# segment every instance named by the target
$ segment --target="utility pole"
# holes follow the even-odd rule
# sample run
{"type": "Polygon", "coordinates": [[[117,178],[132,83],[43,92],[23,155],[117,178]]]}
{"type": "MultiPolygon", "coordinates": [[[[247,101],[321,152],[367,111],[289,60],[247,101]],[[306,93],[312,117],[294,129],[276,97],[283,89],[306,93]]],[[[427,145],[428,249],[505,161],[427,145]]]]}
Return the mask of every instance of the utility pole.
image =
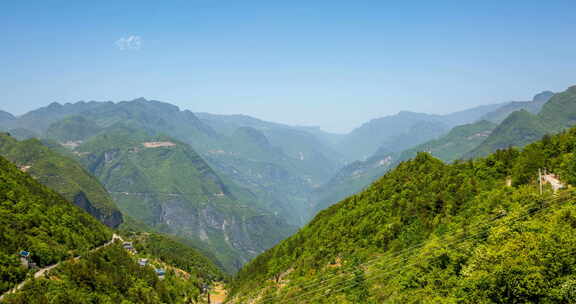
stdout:
{"type": "Polygon", "coordinates": [[[210,285],[206,285],[206,289],[207,295],[208,304],[211,304],[210,293],[211,287],[210,285]]]}
{"type": "Polygon", "coordinates": [[[540,195],[542,195],[542,172],[540,168],[539,167],[538,173],[539,187],[540,195]]]}

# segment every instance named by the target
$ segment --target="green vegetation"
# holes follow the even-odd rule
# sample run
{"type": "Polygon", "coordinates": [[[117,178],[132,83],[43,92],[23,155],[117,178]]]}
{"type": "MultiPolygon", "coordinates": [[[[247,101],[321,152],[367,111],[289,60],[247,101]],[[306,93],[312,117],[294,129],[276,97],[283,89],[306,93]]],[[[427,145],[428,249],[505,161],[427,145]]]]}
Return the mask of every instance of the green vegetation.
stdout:
{"type": "Polygon", "coordinates": [[[35,280],[28,284],[19,292],[6,297],[5,302],[12,304],[45,303],[113,303],[125,304],[156,303],[190,303],[199,299],[201,291],[201,281],[196,278],[187,276],[174,270],[167,269],[164,278],[160,279],[151,266],[142,267],[137,264],[136,258],[130,255],[119,243],[90,253],[77,260],[67,261],[49,273],[46,277],[35,280]]]}
{"type": "Polygon", "coordinates": [[[346,166],[329,182],[316,189],[312,193],[311,200],[313,204],[313,215],[339,201],[362,190],[380,177],[386,172],[400,163],[416,156],[418,152],[427,152],[440,159],[446,162],[451,162],[461,158],[468,152],[472,150],[483,142],[497,125],[484,120],[475,123],[454,127],[448,134],[399,153],[388,153],[381,151],[365,161],[358,161],[346,166]]]}
{"type": "Polygon", "coordinates": [[[272,246],[292,232],[293,228],[282,221],[270,212],[263,210],[251,193],[220,177],[191,147],[170,137],[162,135],[152,136],[146,132],[124,124],[119,123],[105,129],[101,134],[90,137],[71,150],[78,157],[85,167],[101,181],[111,193],[119,207],[125,214],[149,226],[155,231],[178,236],[191,241],[197,247],[214,254],[227,271],[232,272],[258,253],[272,246]]]}
{"type": "Polygon", "coordinates": [[[350,164],[341,169],[329,182],[315,189],[310,195],[311,209],[308,220],[310,219],[320,211],[329,207],[339,201],[362,190],[380,177],[391,168],[398,154],[384,152],[381,154],[377,154],[365,161],[357,161],[350,164]]]}
{"type": "Polygon", "coordinates": [[[432,137],[420,138],[420,142],[412,142],[404,135],[408,133],[415,134],[410,131],[415,125],[425,123],[436,126],[433,128],[447,131],[450,125],[444,120],[442,116],[402,111],[395,115],[388,116],[372,120],[355,129],[346,136],[338,145],[338,150],[345,155],[351,160],[363,160],[376,153],[379,148],[384,144],[386,149],[392,148],[399,143],[403,146],[405,146],[401,139],[409,140],[411,144],[418,144],[431,139],[439,135],[437,132],[431,132],[432,137]],[[390,144],[385,144],[392,139],[396,139],[396,141],[391,141],[390,144]]]}
{"type": "Polygon", "coordinates": [[[223,280],[225,276],[215,264],[204,255],[200,254],[198,250],[185,245],[186,240],[177,240],[172,237],[170,237],[154,233],[142,233],[135,236],[134,246],[140,255],[148,255],[187,272],[199,280],[206,282],[223,280]]]}
{"type": "Polygon", "coordinates": [[[382,154],[381,150],[392,152],[398,152],[435,138],[443,134],[452,127],[460,125],[467,124],[480,120],[480,118],[488,113],[500,108],[504,104],[492,104],[477,107],[466,110],[443,115],[433,115],[406,111],[402,111],[397,114],[371,120],[360,127],[355,129],[347,135],[339,142],[337,151],[344,154],[351,160],[360,160],[378,154],[382,154]]]}
{"type": "Polygon", "coordinates": [[[576,85],[561,93],[557,93],[548,100],[536,116],[524,110],[514,112],[507,117],[492,133],[484,142],[465,156],[468,158],[484,156],[498,149],[502,149],[511,146],[521,147],[540,138],[545,134],[556,133],[566,128],[573,126],[576,122],[576,85]]]}
{"type": "Polygon", "coordinates": [[[336,171],[338,167],[342,162],[342,157],[332,149],[334,137],[329,134],[316,129],[290,126],[268,122],[242,115],[218,115],[202,113],[197,113],[198,117],[217,132],[224,135],[219,149],[203,152],[204,156],[213,168],[227,175],[237,184],[253,192],[265,208],[277,214],[291,224],[300,226],[305,223],[304,219],[309,217],[307,195],[313,187],[327,181],[336,171]]]}
{"type": "Polygon", "coordinates": [[[0,156],[0,292],[4,292],[23,280],[26,276],[27,270],[20,265],[18,253],[23,250],[31,252],[30,260],[41,267],[58,262],[70,257],[85,253],[88,250],[104,243],[110,239],[112,234],[110,230],[79,208],[71,204],[58,194],[39,183],[28,175],[22,172],[14,165],[0,156]]]}
{"type": "Polygon", "coordinates": [[[425,153],[420,153],[412,160],[401,163],[365,190],[319,213],[312,222],[297,233],[252,261],[241,270],[231,285],[231,303],[244,303],[251,299],[258,303],[478,303],[567,303],[576,301],[576,260],[573,253],[576,249],[576,208],[573,190],[569,188],[555,195],[547,185],[543,195],[538,195],[537,169],[545,167],[566,182],[576,181],[576,128],[555,136],[548,136],[520,151],[514,148],[502,150],[481,159],[446,164],[425,153]],[[512,179],[512,186],[507,185],[507,179],[512,179]]]}
{"type": "Polygon", "coordinates": [[[398,160],[403,161],[415,157],[418,152],[427,152],[440,159],[446,162],[451,162],[462,158],[465,154],[481,144],[497,125],[488,121],[483,120],[475,123],[454,127],[449,133],[437,139],[429,141],[425,143],[404,151],[399,155],[398,160]]]}
{"type": "Polygon", "coordinates": [[[63,142],[68,142],[79,141],[98,133],[102,129],[97,124],[90,120],[89,120],[82,116],[72,116],[63,119],[52,124],[47,129],[45,137],[63,142]]]}
{"type": "Polygon", "coordinates": [[[111,227],[116,227],[122,223],[122,216],[112,199],[100,182],[86,171],[76,160],[62,155],[52,150],[36,139],[31,139],[23,141],[18,141],[7,134],[0,132],[0,154],[24,170],[41,183],[58,192],[69,201],[79,206],[102,222],[111,227]]]}
{"type": "Polygon", "coordinates": [[[490,136],[481,144],[465,155],[464,157],[469,158],[481,156],[484,156],[498,149],[503,149],[512,146],[523,146],[541,137],[547,133],[548,129],[545,124],[543,124],[539,117],[524,110],[520,110],[512,113],[499,125],[494,130],[490,136]]]}
{"type": "Polygon", "coordinates": [[[535,95],[531,101],[515,101],[509,102],[503,105],[497,109],[482,116],[482,120],[490,121],[496,123],[500,123],[508,117],[513,112],[521,110],[525,110],[533,114],[538,114],[542,107],[554,94],[553,92],[549,91],[545,91],[535,95]]]}

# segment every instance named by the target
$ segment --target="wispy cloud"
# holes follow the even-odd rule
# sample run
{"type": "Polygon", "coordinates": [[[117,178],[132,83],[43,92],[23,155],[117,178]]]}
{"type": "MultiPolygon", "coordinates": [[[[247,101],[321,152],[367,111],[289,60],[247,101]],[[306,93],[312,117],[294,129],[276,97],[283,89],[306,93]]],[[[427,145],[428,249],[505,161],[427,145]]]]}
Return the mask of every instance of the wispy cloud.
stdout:
{"type": "Polygon", "coordinates": [[[122,37],[115,42],[116,46],[121,50],[140,50],[140,49],[142,45],[142,40],[140,36],[135,35],[131,35],[126,37],[122,37]]]}

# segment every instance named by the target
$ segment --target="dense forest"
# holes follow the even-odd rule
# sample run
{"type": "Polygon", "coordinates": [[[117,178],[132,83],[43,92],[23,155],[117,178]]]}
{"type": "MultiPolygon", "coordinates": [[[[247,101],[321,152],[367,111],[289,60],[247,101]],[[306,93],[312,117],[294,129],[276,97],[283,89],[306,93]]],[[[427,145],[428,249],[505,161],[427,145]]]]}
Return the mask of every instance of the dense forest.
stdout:
{"type": "MultiPolygon", "coordinates": [[[[37,181],[28,174],[0,156],[0,290],[3,295],[2,301],[10,303],[188,303],[200,300],[204,287],[216,280],[224,279],[222,272],[212,261],[195,249],[167,236],[142,232],[122,233],[125,239],[132,241],[128,248],[116,241],[112,243],[112,230],[99,222],[88,213],[37,181]],[[5,293],[21,283],[22,288],[14,293],[5,293]],[[20,257],[22,251],[29,252],[25,264],[20,257]],[[145,258],[147,263],[144,267],[137,262],[145,258]],[[36,271],[41,269],[47,269],[40,277],[36,271]],[[160,276],[155,270],[164,270],[164,275],[160,276]]],[[[35,153],[40,152],[53,156],[49,150],[35,149],[35,153]]],[[[130,225],[131,231],[140,224],[136,223],[130,225]]],[[[67,171],[59,173],[65,175],[67,171]]]]}
{"type": "Polygon", "coordinates": [[[35,139],[19,141],[6,133],[0,133],[0,155],[17,165],[41,183],[60,194],[69,201],[79,206],[108,226],[116,229],[123,221],[123,217],[110,195],[95,177],[89,174],[73,156],[67,157],[65,153],[59,153],[59,149],[66,152],[64,148],[52,142],[48,143],[35,139]]]}
{"type": "Polygon", "coordinates": [[[17,167],[0,156],[0,292],[4,292],[20,282],[26,277],[27,269],[21,266],[18,253],[24,251],[30,252],[29,260],[40,267],[52,264],[73,256],[79,255],[110,240],[112,235],[112,231],[100,223],[86,212],[67,201],[60,195],[44,186],[25,173],[20,171],[17,167]]]}
{"type": "Polygon", "coordinates": [[[576,301],[576,240],[572,237],[576,231],[576,210],[571,186],[556,193],[547,184],[540,195],[538,184],[538,168],[546,168],[568,184],[576,182],[576,128],[554,136],[547,136],[521,150],[510,148],[498,151],[484,158],[447,164],[425,153],[420,153],[413,159],[402,163],[365,190],[323,211],[296,234],[244,266],[232,283],[231,303],[355,303],[551,303],[576,301]]]}
{"type": "Polygon", "coordinates": [[[142,267],[137,262],[119,243],[90,253],[77,260],[67,261],[44,277],[33,281],[19,292],[6,297],[5,302],[13,304],[44,303],[120,303],[124,304],[181,303],[190,303],[199,299],[201,292],[201,287],[196,279],[190,279],[174,271],[166,270],[164,277],[160,278],[153,267],[142,267]]]}
{"type": "Polygon", "coordinates": [[[132,236],[134,240],[134,246],[140,254],[156,258],[161,260],[166,263],[185,271],[193,275],[199,280],[206,282],[224,279],[224,275],[220,269],[212,261],[202,254],[196,249],[190,247],[184,244],[185,240],[177,240],[172,237],[154,233],[140,233],[132,236]]]}

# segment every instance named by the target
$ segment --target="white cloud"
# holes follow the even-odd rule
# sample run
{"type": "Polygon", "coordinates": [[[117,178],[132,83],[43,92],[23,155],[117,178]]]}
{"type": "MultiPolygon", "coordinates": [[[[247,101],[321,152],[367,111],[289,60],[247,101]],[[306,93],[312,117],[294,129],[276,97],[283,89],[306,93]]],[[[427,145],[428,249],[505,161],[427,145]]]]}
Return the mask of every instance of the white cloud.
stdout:
{"type": "Polygon", "coordinates": [[[140,49],[142,44],[142,40],[140,36],[135,35],[131,35],[126,37],[122,37],[115,42],[116,46],[121,50],[138,50],[140,49]]]}

